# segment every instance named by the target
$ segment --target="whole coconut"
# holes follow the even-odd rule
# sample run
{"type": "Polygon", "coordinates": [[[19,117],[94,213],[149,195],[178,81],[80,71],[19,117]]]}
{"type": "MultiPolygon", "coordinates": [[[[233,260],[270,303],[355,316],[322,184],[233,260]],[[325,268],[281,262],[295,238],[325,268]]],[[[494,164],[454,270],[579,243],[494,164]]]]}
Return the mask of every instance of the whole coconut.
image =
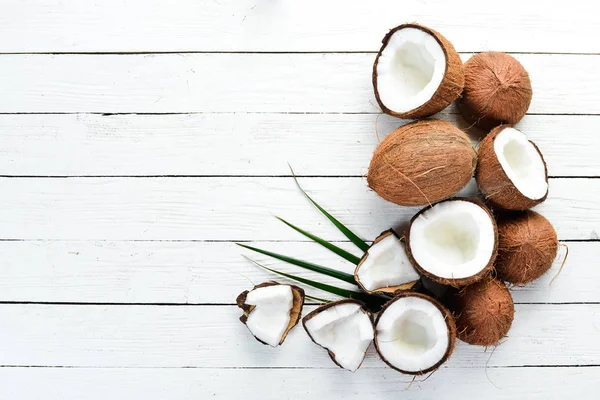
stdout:
{"type": "Polygon", "coordinates": [[[430,204],[453,196],[468,183],[472,176],[477,163],[477,155],[467,135],[449,122],[438,120],[424,120],[414,122],[401,127],[389,134],[376,148],[370,164],[367,179],[368,185],[384,199],[403,206],[413,206],[430,204]]]}
{"type": "Polygon", "coordinates": [[[488,130],[502,124],[515,124],[523,118],[529,107],[532,96],[531,82],[528,73],[520,63],[510,55],[499,52],[484,52],[471,57],[465,64],[465,84],[461,100],[459,102],[459,110],[466,121],[488,130]]]}
{"type": "Polygon", "coordinates": [[[517,285],[523,285],[540,277],[550,268],[557,255],[558,241],[556,232],[551,224],[545,217],[534,211],[529,211],[506,213],[499,216],[497,223],[499,238],[498,254],[495,265],[498,278],[517,285]]]}
{"type": "Polygon", "coordinates": [[[510,293],[504,283],[495,279],[486,279],[464,288],[454,295],[451,301],[451,308],[455,314],[459,340],[474,345],[489,346],[496,345],[506,335],[510,328],[514,317],[514,304],[510,293]]]}

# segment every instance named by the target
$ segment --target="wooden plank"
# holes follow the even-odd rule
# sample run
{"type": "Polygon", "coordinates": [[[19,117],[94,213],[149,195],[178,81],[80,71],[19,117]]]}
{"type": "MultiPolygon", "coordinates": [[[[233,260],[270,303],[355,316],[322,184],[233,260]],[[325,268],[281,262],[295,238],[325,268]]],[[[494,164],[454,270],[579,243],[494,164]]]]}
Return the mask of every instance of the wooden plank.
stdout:
{"type": "Polygon", "coordinates": [[[440,0],[429,1],[407,0],[401,2],[386,0],[374,4],[358,1],[335,0],[324,3],[317,0],[298,1],[286,0],[274,2],[238,1],[182,0],[168,5],[160,0],[130,1],[108,0],[83,6],[76,0],[6,0],[0,18],[0,51],[7,52],[220,51],[376,51],[387,30],[403,22],[416,21],[440,30],[462,51],[496,50],[522,52],[600,52],[600,47],[594,39],[599,27],[594,4],[584,0],[558,2],[542,10],[538,3],[507,0],[499,7],[490,8],[487,4],[473,0],[459,0],[451,3],[440,0]]]}
{"type": "MultiPolygon", "coordinates": [[[[136,367],[213,367],[217,368],[270,367],[335,368],[326,352],[312,343],[301,326],[293,329],[282,347],[275,349],[257,342],[238,319],[242,312],[236,306],[122,306],[40,305],[4,304],[0,306],[0,317],[3,322],[0,346],[0,364],[15,366],[136,367]]],[[[517,305],[514,323],[507,339],[492,353],[479,346],[471,346],[460,342],[447,366],[452,367],[482,368],[486,366],[559,365],[600,365],[600,345],[596,339],[600,322],[600,305],[566,305],[517,305]]],[[[372,348],[362,368],[386,368],[372,348]]],[[[312,310],[316,306],[305,306],[305,312],[312,310]]]]}
{"type": "MultiPolygon", "coordinates": [[[[297,240],[298,234],[272,217],[274,213],[304,227],[328,240],[337,240],[345,238],[315,210],[299,191],[291,178],[259,178],[0,178],[0,239],[133,240],[297,240]]],[[[401,232],[419,207],[400,207],[385,201],[368,189],[366,181],[360,178],[302,178],[301,183],[326,209],[368,240],[372,240],[381,232],[393,226],[401,232]]],[[[558,231],[560,239],[597,239],[600,231],[600,216],[597,205],[600,200],[600,179],[551,179],[549,200],[535,208],[548,217],[558,231]]],[[[476,195],[477,191],[473,182],[462,191],[461,195],[476,195]]]]}
{"type": "MultiPolygon", "coordinates": [[[[243,250],[232,243],[208,242],[157,242],[5,241],[0,243],[3,267],[0,276],[0,301],[116,303],[219,303],[232,304],[238,294],[258,283],[274,279],[282,282],[286,280],[256,267],[240,256],[246,254],[266,265],[293,274],[343,287],[353,288],[342,281],[286,264],[243,250]]],[[[550,271],[538,280],[523,287],[513,288],[514,302],[538,303],[600,302],[600,294],[597,289],[597,283],[600,279],[600,268],[593,267],[593,260],[600,260],[600,244],[595,242],[569,243],[570,256],[559,277],[550,285],[550,281],[557,274],[565,252],[563,248],[550,271]]],[[[314,243],[304,242],[259,242],[252,245],[311,261],[352,274],[354,269],[351,264],[314,243]]],[[[321,297],[336,299],[332,295],[307,287],[307,293],[321,297]]],[[[357,255],[361,253],[353,244],[346,242],[337,244],[357,255]]]]}
{"type": "Polygon", "coordinates": [[[299,370],[261,369],[179,369],[61,368],[0,368],[0,397],[9,399],[42,398],[49,400],[77,399],[82,400],[99,400],[123,398],[126,393],[127,398],[193,400],[210,398],[227,400],[239,398],[259,398],[264,400],[334,398],[357,400],[374,397],[388,399],[400,397],[414,400],[438,398],[467,398],[476,393],[485,393],[485,398],[491,400],[503,400],[507,398],[526,398],[530,400],[545,400],[571,397],[585,399],[597,390],[597,377],[600,372],[598,367],[582,368],[442,368],[425,381],[421,376],[411,384],[412,378],[388,369],[384,370],[360,369],[354,374],[338,369],[299,370]]]}
{"type": "MultiPolygon", "coordinates": [[[[377,144],[375,114],[208,114],[168,115],[116,115],[106,116],[90,114],[55,115],[39,114],[35,115],[0,115],[0,140],[1,144],[0,170],[4,175],[59,176],[87,175],[92,176],[124,175],[289,175],[288,162],[300,173],[310,175],[358,175],[366,173],[372,153],[377,144]]],[[[600,116],[546,115],[528,115],[518,125],[541,149],[548,163],[550,176],[600,176],[600,161],[594,144],[597,140],[596,128],[600,122],[600,116]]],[[[407,121],[381,115],[378,121],[380,138],[407,121]]],[[[440,116],[465,130],[469,127],[458,115],[445,113],[440,116]]],[[[479,133],[471,129],[474,141],[481,137],[479,133]]]]}
{"type": "MultiPolygon", "coordinates": [[[[11,78],[0,80],[0,113],[39,112],[159,113],[172,112],[293,112],[334,113],[376,113],[371,77],[374,54],[162,54],[140,55],[5,55],[0,57],[0,76],[11,78]]],[[[534,94],[529,112],[536,114],[600,114],[600,81],[591,78],[581,85],[581,77],[593,76],[600,68],[600,55],[557,55],[519,54],[514,56],[521,61],[532,77],[534,94]]]]}

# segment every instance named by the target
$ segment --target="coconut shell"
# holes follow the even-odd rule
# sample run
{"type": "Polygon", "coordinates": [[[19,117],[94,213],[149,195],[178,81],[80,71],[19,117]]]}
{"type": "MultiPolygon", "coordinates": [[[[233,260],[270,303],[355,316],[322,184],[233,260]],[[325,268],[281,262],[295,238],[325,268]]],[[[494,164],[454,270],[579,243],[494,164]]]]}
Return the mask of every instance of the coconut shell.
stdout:
{"type": "Polygon", "coordinates": [[[462,97],[458,103],[460,112],[465,120],[482,128],[488,130],[502,124],[515,124],[521,120],[528,110],[532,97],[532,90],[531,83],[528,73],[518,61],[510,55],[499,52],[485,52],[473,56],[465,64],[465,82],[462,97]]]}
{"type": "Polygon", "coordinates": [[[495,245],[490,259],[485,267],[476,274],[465,278],[446,278],[437,276],[424,269],[415,259],[411,251],[410,240],[410,227],[413,223],[420,215],[434,206],[428,206],[419,211],[411,220],[406,236],[407,244],[407,253],[413,265],[421,275],[434,282],[444,285],[451,286],[456,288],[470,285],[483,279],[489,276],[493,269],[494,262],[497,256],[498,240],[497,228],[495,220],[491,212],[480,200],[471,198],[452,198],[444,201],[450,201],[457,200],[468,201],[481,207],[489,216],[495,232],[495,245]]]}
{"type": "Polygon", "coordinates": [[[376,57],[373,68],[372,78],[376,100],[384,113],[403,119],[418,119],[427,117],[437,113],[443,110],[460,96],[462,92],[464,84],[464,69],[462,61],[452,44],[443,36],[438,32],[430,28],[420,25],[412,23],[408,23],[396,27],[390,30],[386,36],[382,39],[382,46],[376,57]],[[377,66],[382,52],[386,47],[393,34],[400,30],[406,28],[413,28],[421,30],[434,37],[441,47],[444,53],[446,61],[446,66],[444,76],[440,84],[430,100],[418,107],[407,112],[399,113],[388,108],[380,99],[377,83],[377,66]]]}
{"type": "Polygon", "coordinates": [[[522,285],[530,282],[538,278],[550,269],[557,255],[558,247],[558,240],[556,232],[551,223],[544,217],[535,211],[529,211],[505,213],[499,216],[497,222],[498,226],[499,240],[498,256],[495,263],[498,278],[516,285],[522,285]]]}
{"type": "Polygon", "coordinates": [[[404,206],[414,206],[430,204],[453,196],[470,181],[477,163],[477,155],[467,135],[449,122],[438,120],[423,120],[404,125],[391,133],[378,145],[371,160],[367,177],[369,187],[386,200],[404,206]]]}
{"type": "Polygon", "coordinates": [[[458,333],[458,338],[465,342],[473,345],[490,346],[497,345],[502,338],[506,336],[511,326],[514,316],[514,306],[511,294],[504,283],[496,279],[487,279],[464,288],[452,297],[450,307],[455,314],[458,333]]]}
{"type": "Polygon", "coordinates": [[[375,322],[375,347],[381,359],[389,366],[393,369],[402,373],[412,375],[422,375],[438,369],[451,355],[454,349],[457,333],[457,328],[454,317],[448,309],[435,299],[425,294],[414,292],[403,292],[392,299],[385,305],[379,313],[375,322]],[[428,301],[434,305],[443,315],[448,329],[448,347],[443,357],[434,365],[422,371],[407,371],[397,368],[386,359],[381,353],[378,345],[377,336],[377,325],[381,317],[387,308],[395,301],[404,297],[417,297],[428,301]]]}
{"type": "MultiPolygon", "coordinates": [[[[364,253],[364,254],[356,268],[354,274],[355,280],[360,289],[365,292],[369,294],[384,294],[392,296],[406,290],[416,289],[418,285],[419,281],[417,280],[413,281],[400,285],[381,288],[370,291],[366,289],[360,281],[358,274],[360,268],[363,263],[369,256],[368,251],[364,253]]],[[[384,239],[393,234],[398,240],[402,240],[396,232],[392,229],[390,229],[381,233],[374,241],[371,245],[371,247],[375,245],[384,239]]]]}
{"type": "MultiPolygon", "coordinates": [[[[330,350],[322,346],[314,340],[308,329],[306,328],[306,324],[309,320],[325,310],[342,304],[356,304],[361,306],[361,311],[365,313],[369,318],[373,324],[373,315],[368,311],[363,303],[359,301],[352,299],[344,299],[342,300],[334,301],[320,306],[311,312],[302,319],[302,323],[303,327],[311,340],[320,347],[326,350],[334,363],[341,368],[345,368],[336,361],[335,354],[330,350]]],[[[375,337],[375,329],[373,325],[373,332],[375,337]]],[[[365,353],[366,356],[366,350],[365,353]]]]}
{"type": "MultiPolygon", "coordinates": [[[[294,285],[287,285],[291,287],[293,295],[293,303],[292,308],[290,311],[290,321],[279,343],[281,345],[283,343],[289,332],[299,322],[305,298],[305,294],[303,289],[294,285]]],[[[249,315],[253,310],[257,306],[246,304],[246,298],[249,292],[248,289],[237,296],[236,301],[237,306],[243,310],[243,314],[240,318],[240,320],[245,326],[249,315]]],[[[275,285],[279,285],[279,283],[272,281],[266,282],[257,285],[251,290],[275,285]]],[[[253,335],[260,343],[267,345],[267,344],[253,335]]]]}
{"type": "MultiPolygon", "coordinates": [[[[531,199],[522,194],[508,177],[501,165],[494,149],[494,141],[499,134],[506,128],[511,127],[510,125],[502,125],[492,130],[481,142],[478,151],[478,161],[475,176],[478,185],[487,202],[493,207],[511,210],[526,210],[546,200],[549,191],[540,199],[531,199]]],[[[531,141],[529,141],[539,153],[545,168],[546,176],[546,182],[548,182],[548,173],[545,161],[538,147],[531,141]]]]}

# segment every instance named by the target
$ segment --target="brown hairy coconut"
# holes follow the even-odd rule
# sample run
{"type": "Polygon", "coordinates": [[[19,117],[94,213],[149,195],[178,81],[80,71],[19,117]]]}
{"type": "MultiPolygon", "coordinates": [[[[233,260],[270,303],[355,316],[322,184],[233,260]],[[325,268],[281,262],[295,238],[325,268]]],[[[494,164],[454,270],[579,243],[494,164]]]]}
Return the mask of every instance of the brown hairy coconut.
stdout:
{"type": "Polygon", "coordinates": [[[499,216],[497,221],[499,238],[498,255],[495,266],[499,279],[518,285],[522,285],[537,279],[549,269],[556,257],[558,248],[558,241],[556,232],[551,224],[545,217],[534,211],[529,211],[505,213],[499,216]]]}
{"type": "Polygon", "coordinates": [[[521,132],[508,125],[501,125],[490,132],[480,144],[478,154],[478,162],[475,177],[480,188],[487,201],[494,207],[513,210],[522,210],[530,208],[544,201],[548,194],[548,176],[546,164],[542,155],[537,146],[532,142],[521,132]]]}
{"type": "Polygon", "coordinates": [[[467,343],[474,345],[488,346],[497,345],[500,340],[505,337],[511,326],[514,316],[514,304],[510,293],[504,283],[495,279],[487,279],[461,289],[451,300],[451,308],[455,314],[458,333],[458,338],[467,343]]]}
{"type": "Polygon", "coordinates": [[[383,198],[391,202],[404,206],[427,205],[451,197],[466,185],[472,177],[477,161],[477,155],[467,135],[449,122],[438,120],[423,120],[404,125],[391,133],[378,145],[371,160],[367,177],[368,185],[383,198]]]}
{"type": "Polygon", "coordinates": [[[430,116],[442,110],[459,97],[464,86],[464,73],[462,60],[452,45],[439,33],[429,28],[416,24],[404,24],[392,29],[384,38],[382,46],[375,60],[372,77],[375,94],[378,103],[384,112],[393,116],[406,119],[417,119],[430,116]]]}
{"type": "Polygon", "coordinates": [[[510,55],[499,52],[485,52],[473,56],[465,64],[465,83],[462,97],[458,104],[461,113],[465,120],[484,129],[490,129],[501,124],[515,124],[523,118],[529,107],[532,96],[532,88],[528,73],[518,61],[510,55]]]}
{"type": "Polygon", "coordinates": [[[439,368],[450,356],[454,347],[456,336],[456,327],[453,316],[443,305],[433,298],[423,294],[412,292],[404,292],[388,302],[378,315],[376,322],[375,346],[382,360],[392,368],[406,374],[421,375],[439,368]]]}

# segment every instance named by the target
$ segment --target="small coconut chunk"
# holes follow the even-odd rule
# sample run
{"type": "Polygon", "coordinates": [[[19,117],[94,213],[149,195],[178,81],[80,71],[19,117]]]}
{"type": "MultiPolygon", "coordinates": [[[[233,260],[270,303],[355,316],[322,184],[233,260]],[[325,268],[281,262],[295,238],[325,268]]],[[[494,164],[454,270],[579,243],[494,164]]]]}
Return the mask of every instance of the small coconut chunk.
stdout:
{"type": "Polygon", "coordinates": [[[370,314],[365,309],[361,303],[353,300],[342,300],[321,306],[306,316],[303,320],[303,325],[307,333],[316,344],[326,349],[334,362],[341,367],[353,372],[357,370],[362,363],[368,348],[374,337],[374,329],[370,314]]]}
{"type": "Polygon", "coordinates": [[[420,294],[412,293],[401,295],[395,298],[381,311],[376,323],[376,336],[375,341],[378,352],[384,361],[393,368],[405,373],[420,375],[437,368],[449,357],[453,349],[456,331],[453,319],[448,311],[434,299],[420,294]]]}
{"type": "Polygon", "coordinates": [[[417,281],[420,277],[418,273],[412,265],[406,253],[405,246],[392,230],[383,233],[378,237],[364,255],[355,272],[356,281],[362,289],[368,292],[372,292],[380,289],[405,286],[413,286],[407,284],[417,281]]]}

